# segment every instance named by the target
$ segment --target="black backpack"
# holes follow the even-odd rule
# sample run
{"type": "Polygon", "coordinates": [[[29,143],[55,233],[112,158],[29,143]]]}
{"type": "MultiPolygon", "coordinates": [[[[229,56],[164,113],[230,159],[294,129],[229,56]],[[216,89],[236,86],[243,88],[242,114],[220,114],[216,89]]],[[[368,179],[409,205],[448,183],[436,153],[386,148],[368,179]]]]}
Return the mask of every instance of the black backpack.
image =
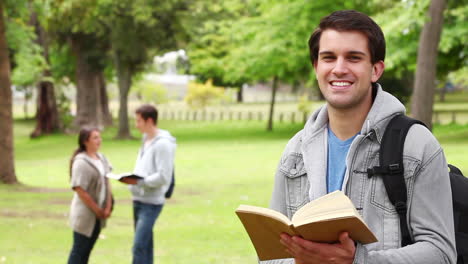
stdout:
{"type": "Polygon", "coordinates": [[[171,181],[171,182],[168,189],[165,193],[165,198],[171,198],[172,195],[174,190],[175,184],[175,174],[174,169],[172,174],[171,181]]]}
{"type": "MultiPolygon", "coordinates": [[[[426,126],[422,122],[403,115],[396,115],[389,123],[383,135],[380,151],[380,166],[367,169],[369,177],[376,175],[383,177],[383,181],[389,198],[396,210],[399,216],[402,236],[402,247],[413,243],[409,231],[406,220],[407,206],[407,190],[403,174],[404,170],[403,165],[403,148],[405,139],[408,131],[413,124],[420,124],[426,126]]],[[[461,171],[453,165],[448,165],[450,170],[449,173],[452,191],[453,210],[456,242],[456,247],[458,254],[457,264],[468,264],[468,178],[464,177],[461,171]]]]}

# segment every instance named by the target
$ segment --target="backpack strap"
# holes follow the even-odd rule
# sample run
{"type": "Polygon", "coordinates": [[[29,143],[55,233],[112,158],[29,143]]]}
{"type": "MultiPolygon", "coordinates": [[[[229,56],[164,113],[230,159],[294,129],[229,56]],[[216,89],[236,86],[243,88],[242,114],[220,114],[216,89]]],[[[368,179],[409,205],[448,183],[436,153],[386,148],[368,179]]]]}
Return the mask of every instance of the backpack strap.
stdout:
{"type": "Polygon", "coordinates": [[[402,247],[413,243],[410,234],[406,219],[407,219],[407,190],[404,177],[403,156],[403,151],[405,139],[410,127],[414,124],[420,124],[426,126],[422,122],[400,114],[392,118],[387,126],[382,139],[379,155],[379,165],[368,169],[368,176],[371,177],[377,174],[382,176],[383,182],[390,201],[395,207],[400,219],[400,225],[402,237],[402,247]]]}

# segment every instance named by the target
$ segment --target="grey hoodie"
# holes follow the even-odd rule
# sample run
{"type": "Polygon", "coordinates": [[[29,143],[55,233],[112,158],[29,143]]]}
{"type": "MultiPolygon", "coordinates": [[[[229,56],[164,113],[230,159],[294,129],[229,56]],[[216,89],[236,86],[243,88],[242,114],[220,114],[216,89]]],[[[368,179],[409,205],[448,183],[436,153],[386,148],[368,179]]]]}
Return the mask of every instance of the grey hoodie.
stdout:
{"type": "MultiPolygon", "coordinates": [[[[129,185],[129,189],[131,190],[133,200],[151,204],[164,204],[165,200],[165,193],[169,186],[174,168],[174,162],[176,146],[176,139],[166,130],[159,129],[156,137],[146,146],[143,144],[139,151],[134,170],[134,174],[144,177],[143,179],[138,181],[137,185],[129,185]]],[[[146,135],[144,135],[143,142],[145,141],[146,135]]]]}

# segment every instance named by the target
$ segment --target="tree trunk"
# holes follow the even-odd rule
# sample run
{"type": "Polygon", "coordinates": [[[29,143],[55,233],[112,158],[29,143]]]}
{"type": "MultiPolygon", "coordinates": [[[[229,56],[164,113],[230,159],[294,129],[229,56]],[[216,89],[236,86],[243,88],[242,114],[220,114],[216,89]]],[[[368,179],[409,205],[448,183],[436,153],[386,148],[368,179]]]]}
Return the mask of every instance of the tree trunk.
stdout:
{"type": "Polygon", "coordinates": [[[119,126],[118,133],[116,138],[123,139],[128,138],[132,138],[129,128],[128,111],[128,96],[131,85],[132,77],[131,70],[121,59],[119,55],[115,52],[114,57],[117,73],[119,92],[119,126]]]}
{"type": "Polygon", "coordinates": [[[413,117],[422,121],[432,130],[432,117],[434,97],[436,82],[436,70],[437,54],[443,23],[443,14],[447,0],[432,0],[428,12],[428,17],[420,36],[418,51],[416,72],[415,77],[415,83],[412,98],[411,112],[413,117]]]}
{"type": "Polygon", "coordinates": [[[273,129],[273,123],[274,109],[276,94],[278,82],[278,78],[276,75],[273,80],[272,93],[272,95],[270,105],[269,118],[267,127],[267,131],[272,131],[273,129]]]}
{"type": "Polygon", "coordinates": [[[109,103],[105,78],[103,71],[99,76],[99,83],[101,99],[102,112],[103,118],[103,122],[105,126],[111,126],[113,123],[112,115],[109,108],[109,103]]]}
{"type": "Polygon", "coordinates": [[[43,134],[50,134],[59,131],[60,127],[59,117],[55,97],[54,86],[52,82],[48,81],[40,81],[37,86],[38,86],[37,106],[36,121],[36,126],[35,130],[31,133],[30,137],[33,138],[37,137],[43,134]]]}
{"type": "Polygon", "coordinates": [[[445,80],[444,82],[441,88],[440,87],[439,100],[441,102],[445,102],[445,95],[447,90],[445,86],[445,80]]]}
{"type": "Polygon", "coordinates": [[[0,1],[0,182],[9,184],[18,183],[15,173],[14,162],[13,126],[12,109],[12,95],[10,75],[10,66],[9,53],[5,33],[6,30],[4,22],[3,9],[3,1],[0,1]]]}
{"type": "MultiPolygon", "coordinates": [[[[56,132],[60,130],[60,122],[53,83],[47,79],[51,79],[51,73],[49,70],[45,70],[41,81],[37,85],[38,92],[37,96],[36,127],[30,136],[33,138],[37,137],[43,134],[48,134],[56,132]]],[[[37,42],[43,49],[43,55],[47,63],[49,64],[48,35],[37,19],[37,15],[34,11],[31,16],[31,24],[34,25],[37,36],[37,42]]]]}
{"type": "Polygon", "coordinates": [[[243,101],[243,85],[241,85],[237,92],[237,103],[242,103],[243,101]]]}
{"type": "Polygon", "coordinates": [[[27,121],[28,117],[28,109],[29,97],[27,89],[30,89],[25,87],[24,94],[24,100],[23,107],[24,117],[27,121]]]}
{"type": "Polygon", "coordinates": [[[87,39],[82,35],[76,35],[71,38],[71,46],[76,58],[76,87],[77,85],[76,116],[74,122],[75,128],[90,127],[94,127],[99,129],[103,129],[103,118],[101,102],[100,75],[102,72],[95,69],[86,59],[86,51],[83,46],[87,39]]]}

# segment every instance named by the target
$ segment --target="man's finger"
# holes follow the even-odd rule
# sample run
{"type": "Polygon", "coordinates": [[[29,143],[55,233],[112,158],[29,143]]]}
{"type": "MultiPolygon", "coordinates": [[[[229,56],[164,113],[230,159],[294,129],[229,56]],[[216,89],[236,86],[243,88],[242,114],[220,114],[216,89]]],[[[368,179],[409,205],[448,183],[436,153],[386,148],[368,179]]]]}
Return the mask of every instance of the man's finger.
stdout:
{"type": "Polygon", "coordinates": [[[347,232],[342,232],[339,237],[339,240],[342,245],[344,249],[353,251],[355,247],[355,242],[349,237],[349,233],[347,232]]]}

